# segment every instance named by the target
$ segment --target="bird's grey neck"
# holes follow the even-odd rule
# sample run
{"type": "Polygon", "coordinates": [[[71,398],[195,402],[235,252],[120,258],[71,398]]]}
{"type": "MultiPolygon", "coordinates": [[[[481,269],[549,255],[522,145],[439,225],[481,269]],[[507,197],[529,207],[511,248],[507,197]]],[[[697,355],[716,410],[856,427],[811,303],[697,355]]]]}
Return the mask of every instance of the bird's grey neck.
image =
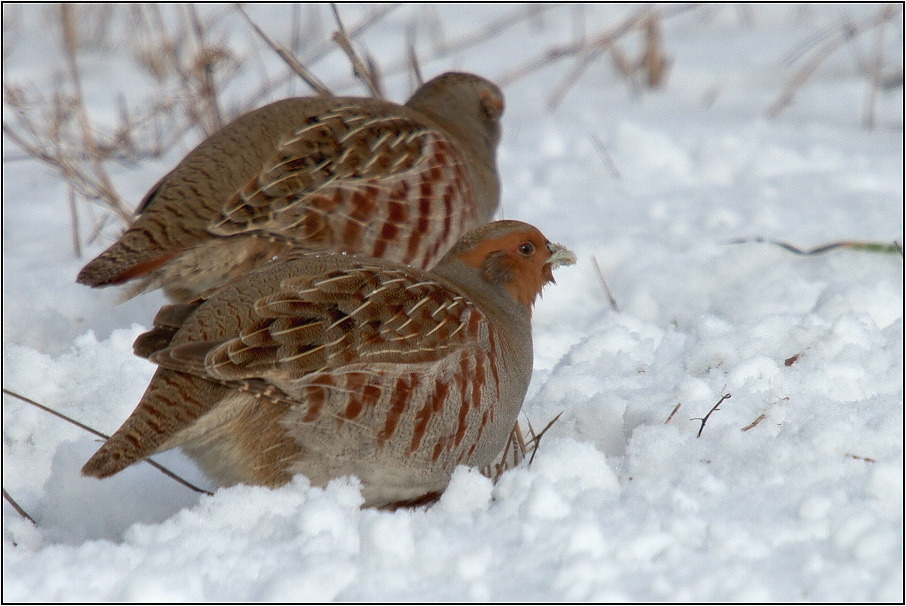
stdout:
{"type": "Polygon", "coordinates": [[[515,300],[502,284],[488,284],[482,277],[476,274],[476,270],[457,260],[446,260],[433,268],[431,272],[451,282],[471,300],[475,302],[477,307],[490,316],[497,326],[507,327],[513,333],[506,336],[514,346],[531,349],[531,321],[530,314],[522,304],[515,300]]]}

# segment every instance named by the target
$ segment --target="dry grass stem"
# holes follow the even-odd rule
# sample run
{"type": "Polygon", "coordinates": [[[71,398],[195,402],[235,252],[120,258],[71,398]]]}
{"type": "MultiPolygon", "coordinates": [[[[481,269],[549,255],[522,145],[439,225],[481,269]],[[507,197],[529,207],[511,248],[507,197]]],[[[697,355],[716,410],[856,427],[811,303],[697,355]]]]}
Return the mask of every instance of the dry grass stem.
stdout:
{"type": "Polygon", "coordinates": [[[866,462],[873,463],[877,462],[874,458],[864,457],[848,453],[847,453],[843,456],[850,458],[856,459],[857,460],[861,460],[866,462]]]}
{"type": "Polygon", "coordinates": [[[741,428],[741,431],[748,431],[754,428],[766,418],[766,414],[761,414],[751,423],[745,427],[741,428]]]}
{"type": "MultiPolygon", "coordinates": [[[[191,125],[199,125],[206,135],[218,130],[229,117],[221,112],[219,84],[214,75],[237,65],[222,45],[208,41],[208,29],[192,6],[186,9],[195,51],[183,60],[185,44],[169,35],[158,5],[131,6],[127,13],[130,32],[137,32],[126,42],[139,50],[135,54],[140,63],[162,87],[170,75],[176,75],[180,89],[174,94],[164,92],[143,112],[133,115],[122,96],[117,94],[119,125],[107,136],[89,118],[83,95],[83,84],[78,55],[82,40],[96,39],[96,34],[80,32],[79,27],[94,23],[101,28],[110,20],[110,7],[65,4],[54,8],[55,22],[59,25],[64,53],[62,87],[47,97],[27,92],[23,87],[4,81],[4,133],[29,156],[49,166],[61,174],[76,198],[97,203],[127,227],[132,221],[132,212],[119,195],[108,172],[109,161],[134,162],[147,157],[155,157],[170,149],[186,132],[174,110],[182,108],[191,125]],[[93,16],[99,10],[103,15],[93,16]]],[[[71,230],[81,240],[81,229],[70,199],[71,230]]],[[[106,222],[106,214],[92,230],[92,241],[106,222]]],[[[81,243],[73,243],[76,253],[80,253],[81,243]]]]}
{"type": "Polygon", "coordinates": [[[219,92],[214,75],[214,68],[222,60],[230,55],[224,48],[212,46],[206,39],[205,28],[198,15],[197,9],[194,3],[183,5],[188,15],[196,46],[194,72],[197,83],[197,89],[207,109],[205,114],[209,116],[211,123],[210,128],[211,134],[220,130],[224,125],[223,115],[220,109],[219,98],[219,92]]]}
{"type": "Polygon", "coordinates": [[[621,179],[622,176],[606,146],[596,134],[591,134],[590,137],[605,165],[608,168],[611,175],[614,179],[621,179]]]}
{"type": "Polygon", "coordinates": [[[903,248],[899,242],[887,243],[867,242],[846,240],[823,244],[811,249],[803,249],[782,241],[760,237],[738,238],[726,241],[725,244],[740,244],[752,242],[773,244],[795,254],[805,256],[822,254],[837,249],[849,249],[882,254],[898,254],[903,258],[903,248]]]}
{"type": "Polygon", "coordinates": [[[649,88],[655,89],[661,87],[666,79],[666,74],[672,61],[663,54],[662,47],[662,37],[660,31],[660,17],[656,14],[650,14],[645,25],[645,48],[640,67],[647,73],[647,81],[649,88]]]}
{"type": "Polygon", "coordinates": [[[329,97],[334,96],[331,90],[325,85],[304,66],[303,63],[295,59],[290,52],[285,50],[277,44],[254,22],[241,5],[237,5],[237,9],[247,21],[258,35],[287,65],[298,76],[320,96],[329,97]]]}
{"type": "MultiPolygon", "coordinates": [[[[428,54],[422,57],[424,63],[441,59],[488,41],[503,33],[522,22],[538,17],[547,11],[557,7],[557,4],[531,4],[521,6],[489,22],[485,26],[451,41],[436,45],[428,54]]],[[[398,74],[408,68],[408,60],[392,64],[384,71],[388,75],[398,74]]],[[[508,83],[495,79],[502,88],[508,83]]]]}
{"type": "Polygon", "coordinates": [[[429,60],[437,59],[469,48],[492,39],[518,24],[528,20],[537,18],[547,11],[557,7],[557,3],[552,4],[530,4],[518,7],[511,12],[489,22],[486,26],[443,45],[438,51],[431,56],[429,60]]]}
{"type": "MultiPolygon", "coordinates": [[[[866,97],[863,106],[863,126],[872,130],[876,125],[876,110],[877,98],[879,91],[886,90],[884,68],[885,64],[884,51],[884,36],[886,28],[886,21],[877,27],[876,46],[874,60],[868,70],[871,75],[866,92],[866,97]]],[[[902,87],[902,78],[903,68],[899,65],[900,82],[902,87]]]]}
{"type": "Polygon", "coordinates": [[[71,186],[68,189],[69,206],[71,222],[71,232],[73,251],[75,258],[80,259],[82,258],[81,242],[80,238],[78,214],[77,210],[75,193],[71,186]]]}
{"type": "Polygon", "coordinates": [[[336,3],[331,3],[331,7],[335,18],[338,29],[333,35],[332,38],[340,47],[344,52],[352,65],[355,77],[364,83],[371,93],[372,97],[377,98],[382,98],[381,91],[381,87],[377,80],[375,73],[363,62],[356,52],[348,35],[338,10],[336,3]]]}
{"type": "Polygon", "coordinates": [[[18,513],[23,517],[29,521],[34,525],[37,525],[36,521],[12,498],[5,488],[2,488],[2,493],[3,499],[7,501],[14,509],[18,513]]]}
{"type": "Polygon", "coordinates": [[[231,53],[226,43],[210,40],[210,24],[203,23],[193,6],[179,8],[185,15],[178,20],[177,28],[172,35],[158,3],[131,6],[131,15],[137,35],[137,60],[162,88],[160,97],[174,96],[174,106],[181,108],[191,127],[198,127],[205,136],[209,136],[218,130],[234,116],[235,112],[224,112],[221,107],[222,88],[240,69],[241,61],[231,53]],[[171,77],[175,79],[176,89],[166,88],[171,77]]]}
{"type": "Polygon", "coordinates": [[[60,15],[60,22],[64,44],[66,62],[73,91],[73,102],[72,109],[81,134],[81,142],[84,146],[95,182],[100,199],[107,201],[114,208],[123,209],[124,205],[114,187],[105,168],[102,163],[101,153],[87,116],[82,89],[81,76],[77,61],[78,47],[78,34],[76,21],[73,15],[74,8],[72,4],[62,3],[59,5],[60,15]]]}
{"type": "Polygon", "coordinates": [[[638,70],[631,60],[629,59],[618,44],[614,42],[609,49],[613,64],[617,72],[630,86],[632,94],[635,96],[641,95],[641,87],[637,80],[636,74],[638,70]]]}
{"type": "Polygon", "coordinates": [[[830,31],[832,37],[814,51],[813,55],[790,79],[787,85],[778,97],[767,109],[767,115],[771,118],[775,118],[790,105],[797,92],[829,57],[845,45],[861,35],[894,19],[903,9],[901,4],[887,4],[874,15],[858,23],[852,23],[848,21],[841,26],[830,31]]]}
{"type": "Polygon", "coordinates": [[[414,85],[410,87],[414,90],[422,86],[424,82],[424,80],[417,53],[415,49],[414,43],[410,42],[408,46],[408,55],[410,71],[414,85]]]}
{"type": "Polygon", "coordinates": [[[674,408],[666,420],[664,424],[668,424],[678,412],[682,404],[678,403],[674,408]]]}
{"type": "MultiPolygon", "coordinates": [[[[86,431],[106,440],[110,437],[84,424],[79,422],[64,414],[54,410],[35,401],[3,387],[2,392],[12,397],[16,398],[41,410],[64,420],[86,431]]],[[[196,486],[164,467],[149,458],[144,460],[149,464],[163,473],[192,490],[203,494],[212,495],[212,493],[196,486]]]]}
{"type": "Polygon", "coordinates": [[[4,83],[4,99],[17,126],[3,121],[3,132],[30,157],[56,170],[81,198],[99,203],[117,216],[124,225],[128,225],[132,214],[112,186],[98,156],[90,157],[90,153],[101,154],[101,149],[97,144],[83,143],[81,137],[86,133],[76,134],[71,131],[74,115],[73,107],[76,101],[57,94],[50,100],[29,98],[23,90],[4,83]],[[37,118],[33,115],[43,106],[45,115],[37,118]]]}
{"type": "Polygon", "coordinates": [[[614,311],[619,313],[619,308],[617,302],[613,296],[611,291],[597,262],[596,257],[592,256],[592,262],[600,282],[611,307],[614,311]]]}
{"type": "Polygon", "coordinates": [[[637,28],[647,20],[651,18],[651,8],[645,8],[638,11],[612,29],[607,31],[575,51],[580,55],[573,66],[560,80],[560,84],[556,86],[546,102],[549,110],[554,111],[577,83],[581,76],[592,63],[618,39],[637,28]]]}
{"type": "Polygon", "coordinates": [[[504,472],[514,468],[528,457],[528,465],[531,465],[540,444],[541,439],[563,413],[561,412],[556,415],[540,432],[536,433],[529,420],[527,421],[529,428],[527,441],[518,421],[516,422],[502,451],[495,461],[481,470],[482,474],[492,479],[495,484],[504,472]]]}
{"type": "MultiPolygon", "coordinates": [[[[615,26],[589,39],[583,38],[573,43],[558,47],[551,47],[542,55],[529,61],[497,79],[498,84],[503,87],[521,79],[542,68],[568,57],[578,56],[574,65],[561,79],[548,99],[548,109],[555,110],[576,84],[585,70],[618,40],[630,32],[641,29],[653,19],[663,20],[694,8],[696,4],[679,4],[659,9],[646,7],[637,11],[615,26]]],[[[657,69],[662,69],[663,65],[659,63],[657,69]]],[[[651,58],[652,69],[656,66],[651,58]]]]}
{"type": "MultiPolygon", "coordinates": [[[[423,53],[420,57],[422,65],[441,59],[488,41],[525,21],[538,16],[549,10],[561,6],[556,4],[532,4],[525,6],[520,6],[512,11],[490,22],[485,26],[451,41],[435,45],[429,52],[423,53]]],[[[411,70],[411,60],[408,56],[401,60],[385,64],[383,72],[386,76],[392,76],[411,70]]],[[[509,83],[499,78],[494,78],[495,82],[503,88],[509,83]]],[[[351,29],[350,38],[355,39],[351,29]]]]}
{"type": "Polygon", "coordinates": [[[561,416],[563,413],[562,411],[552,418],[540,432],[536,434],[529,421],[529,427],[531,439],[528,443],[529,449],[530,447],[531,456],[529,460],[529,465],[531,465],[540,445],[540,440],[561,416]]]}
{"type": "Polygon", "coordinates": [[[386,92],[383,84],[383,80],[380,67],[375,57],[369,53],[366,52],[366,64],[376,89],[378,98],[386,98],[386,92]]]}
{"type": "MultiPolygon", "coordinates": [[[[369,29],[376,25],[394,10],[403,5],[399,3],[373,7],[354,27],[349,28],[348,35],[351,40],[355,40],[369,29]]],[[[276,90],[285,85],[293,77],[293,73],[288,73],[281,77],[276,78],[271,82],[267,82],[258,87],[256,91],[248,96],[243,107],[250,109],[256,107],[276,90]]],[[[329,38],[315,45],[301,57],[300,65],[313,65],[329,53],[337,48],[336,43],[329,38]]]]}
{"type": "MultiPolygon", "coordinates": [[[[403,6],[401,3],[395,3],[380,6],[376,6],[370,11],[355,25],[347,30],[347,35],[350,40],[355,40],[386,17],[392,11],[403,6]]],[[[302,58],[306,64],[312,64],[319,60],[337,47],[331,39],[327,39],[317,45],[308,53],[302,58]]]]}

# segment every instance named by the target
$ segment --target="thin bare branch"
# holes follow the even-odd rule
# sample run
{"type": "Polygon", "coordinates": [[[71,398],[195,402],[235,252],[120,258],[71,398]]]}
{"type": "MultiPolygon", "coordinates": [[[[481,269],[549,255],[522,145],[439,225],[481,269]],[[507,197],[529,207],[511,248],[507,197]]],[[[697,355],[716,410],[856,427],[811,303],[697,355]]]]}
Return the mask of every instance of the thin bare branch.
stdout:
{"type": "Polygon", "coordinates": [[[120,209],[125,207],[115,189],[101,161],[101,155],[86,113],[82,89],[81,74],[77,63],[78,43],[78,33],[76,27],[76,20],[72,13],[74,9],[72,5],[62,2],[59,6],[60,14],[60,22],[63,36],[67,67],[73,90],[74,98],[73,108],[81,134],[81,141],[88,153],[89,161],[102,199],[110,201],[114,208],[120,209]]]}
{"type": "Polygon", "coordinates": [[[773,244],[795,254],[805,256],[822,254],[833,250],[842,248],[884,254],[899,254],[902,258],[903,254],[902,244],[895,242],[889,244],[885,243],[844,240],[821,245],[811,249],[803,249],[782,241],[760,237],[751,238],[739,238],[728,240],[724,244],[740,244],[752,242],[773,244]]]}
{"type": "Polygon", "coordinates": [[[541,439],[545,434],[561,416],[564,413],[561,411],[552,419],[548,423],[536,436],[532,430],[533,436],[531,442],[530,440],[532,454],[528,464],[530,467],[538,450],[541,439]]]}
{"type": "Polygon", "coordinates": [[[407,56],[410,70],[410,74],[414,82],[413,90],[421,87],[424,82],[419,59],[415,47],[415,32],[414,27],[407,30],[407,56]]]}
{"type": "Polygon", "coordinates": [[[224,126],[223,116],[219,104],[219,94],[213,73],[215,65],[219,58],[218,53],[207,44],[205,36],[205,30],[194,3],[189,3],[185,5],[188,14],[197,49],[195,54],[196,58],[195,66],[199,83],[198,87],[200,95],[208,109],[207,114],[211,117],[213,124],[211,130],[216,132],[224,126]]]}
{"type": "Polygon", "coordinates": [[[341,48],[347,56],[352,65],[354,75],[366,85],[374,98],[381,98],[381,94],[374,75],[357,54],[347,33],[338,10],[336,3],[331,3],[331,7],[337,24],[338,30],[333,34],[332,38],[341,48]]]}
{"type": "Polygon", "coordinates": [[[775,101],[771,104],[767,110],[768,117],[775,118],[789,106],[798,91],[827,59],[849,41],[892,19],[903,10],[901,4],[887,4],[874,15],[858,23],[846,23],[836,31],[835,35],[815,51],[811,59],[804,64],[790,79],[787,85],[775,101]]]}
{"type": "MultiPolygon", "coordinates": [[[[369,29],[378,23],[392,11],[403,6],[402,2],[380,6],[376,6],[368,13],[353,27],[348,30],[348,36],[350,40],[355,40],[369,29]]],[[[335,48],[335,43],[331,40],[326,40],[305,55],[304,60],[305,64],[312,64],[325,56],[335,48]]]]}
{"type": "Polygon", "coordinates": [[[325,85],[300,62],[294,58],[290,52],[284,49],[272,40],[251,18],[242,6],[237,4],[236,8],[243,16],[254,30],[289,67],[295,73],[320,96],[327,97],[334,96],[331,90],[325,85]]]}
{"type": "MultiPolygon", "coordinates": [[[[491,21],[481,28],[432,48],[430,51],[422,53],[419,58],[421,66],[447,57],[490,40],[525,21],[538,16],[561,5],[554,3],[550,4],[537,4],[521,5],[509,12],[491,21]]],[[[403,59],[386,65],[383,71],[385,76],[392,76],[411,70],[410,57],[404,57],[403,59]]],[[[351,29],[349,35],[353,41],[356,37],[351,29]]],[[[495,82],[502,86],[506,85],[495,78],[495,82]]]]}
{"type": "Polygon", "coordinates": [[[598,136],[593,133],[590,137],[605,165],[609,170],[613,179],[621,179],[622,176],[611,155],[604,144],[598,136]]]}
{"type": "Polygon", "coordinates": [[[647,84],[651,89],[659,88],[664,84],[668,70],[672,62],[670,58],[666,57],[662,49],[662,37],[660,31],[661,18],[656,12],[648,16],[645,26],[645,49],[640,66],[647,72],[647,84]]]}
{"type": "Polygon", "coordinates": [[[731,394],[724,394],[720,399],[712,408],[703,418],[693,418],[689,420],[697,420],[701,421],[701,425],[696,438],[700,438],[706,423],[709,418],[713,412],[719,410],[719,406],[726,400],[731,398],[731,394]]]}
{"type": "Polygon", "coordinates": [[[386,98],[386,93],[380,67],[378,62],[375,57],[371,55],[371,53],[366,52],[366,57],[365,57],[368,69],[379,98],[386,98]]]}
{"type": "MultiPolygon", "coordinates": [[[[35,401],[5,388],[1,388],[3,393],[18,399],[31,405],[41,410],[64,420],[86,431],[106,440],[111,437],[79,422],[64,414],[54,410],[35,401]]],[[[192,484],[156,462],[149,458],[143,460],[156,469],[192,490],[203,494],[212,495],[213,493],[198,487],[192,484]]]]}
{"type": "Polygon", "coordinates": [[[28,520],[34,525],[37,525],[36,521],[12,498],[5,488],[2,488],[2,493],[3,499],[7,501],[14,509],[18,513],[23,517],[28,520]]]}
{"type": "Polygon", "coordinates": [[[577,60],[572,69],[567,72],[561,79],[559,85],[555,87],[548,99],[547,106],[549,110],[554,111],[573,88],[587,68],[605,51],[617,40],[627,33],[642,26],[647,20],[652,18],[652,9],[648,7],[638,11],[613,28],[593,40],[580,50],[581,55],[577,60]]]}
{"type": "Polygon", "coordinates": [[[531,453],[528,464],[531,465],[540,443],[541,439],[550,428],[560,417],[564,413],[560,412],[544,428],[541,432],[536,434],[531,423],[527,418],[529,441],[525,440],[525,434],[522,430],[518,420],[515,424],[502,451],[493,462],[481,469],[481,473],[496,483],[503,473],[519,465],[531,453]]]}
{"type": "Polygon", "coordinates": [[[610,305],[613,310],[619,313],[619,308],[617,302],[613,296],[595,257],[592,255],[592,262],[598,277],[608,299],[610,305]]]}

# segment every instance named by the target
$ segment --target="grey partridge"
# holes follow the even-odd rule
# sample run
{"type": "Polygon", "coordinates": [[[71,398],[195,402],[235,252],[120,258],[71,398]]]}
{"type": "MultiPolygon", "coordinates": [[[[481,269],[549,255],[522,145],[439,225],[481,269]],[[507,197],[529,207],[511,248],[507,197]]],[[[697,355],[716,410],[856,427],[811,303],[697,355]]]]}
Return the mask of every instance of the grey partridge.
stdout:
{"type": "Polygon", "coordinates": [[[361,255],[297,253],[232,281],[203,301],[165,306],[155,319],[155,328],[137,338],[133,349],[159,366],[136,410],[82,468],[83,475],[105,478],[150,455],[180,446],[217,485],[247,484],[277,487],[302,472],[318,487],[346,474],[361,479],[366,506],[389,507],[427,503],[444,491],[456,464],[484,467],[500,453],[518,416],[532,373],[531,309],[544,284],[553,282],[552,268],[575,263],[575,255],[560,245],[550,243],[535,227],[518,221],[497,221],[479,227],[462,238],[430,271],[361,255]]]}
{"type": "Polygon", "coordinates": [[[477,75],[450,72],[434,78],[418,89],[405,105],[365,98],[296,98],[279,101],[245,114],[196,147],[182,162],[151,189],[137,209],[134,223],[118,241],[79,271],[77,282],[96,287],[136,281],[128,296],[161,287],[172,300],[184,303],[291,250],[361,253],[428,268],[469,229],[491,220],[499,201],[499,185],[495,157],[504,102],[500,88],[477,75]]]}

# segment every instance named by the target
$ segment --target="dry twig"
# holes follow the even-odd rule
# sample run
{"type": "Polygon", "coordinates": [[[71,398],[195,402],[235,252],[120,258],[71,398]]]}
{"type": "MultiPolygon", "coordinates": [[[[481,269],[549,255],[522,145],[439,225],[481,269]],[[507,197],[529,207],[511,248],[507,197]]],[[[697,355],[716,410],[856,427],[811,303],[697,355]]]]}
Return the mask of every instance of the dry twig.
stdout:
{"type": "Polygon", "coordinates": [[[60,21],[66,54],[66,62],[73,91],[73,108],[81,135],[81,141],[88,155],[88,159],[101,198],[108,201],[113,208],[122,208],[123,204],[113,185],[101,161],[101,154],[88,119],[83,98],[81,76],[77,61],[78,45],[78,35],[72,5],[62,2],[59,6],[60,14],[60,21]]]}
{"type": "Polygon", "coordinates": [[[615,312],[619,312],[619,307],[605,279],[596,259],[596,257],[592,256],[592,262],[603,289],[608,299],[610,306],[615,312]]]}
{"type": "Polygon", "coordinates": [[[603,161],[608,168],[611,174],[614,179],[621,179],[622,176],[611,155],[604,144],[598,136],[594,133],[590,135],[591,139],[603,161]]]}
{"type": "Polygon", "coordinates": [[[336,3],[331,3],[331,7],[337,24],[338,30],[333,34],[332,38],[341,48],[347,56],[353,68],[354,76],[363,82],[368,88],[374,98],[381,98],[380,86],[376,79],[375,73],[363,62],[354,49],[341,18],[336,3]]]}
{"type": "Polygon", "coordinates": [[[414,82],[413,90],[419,88],[424,82],[419,60],[414,45],[411,41],[408,47],[408,56],[410,64],[410,67],[414,82]]]}
{"type": "Polygon", "coordinates": [[[198,83],[197,88],[200,97],[207,108],[205,115],[210,116],[212,124],[208,127],[209,134],[219,131],[224,125],[223,115],[220,109],[218,88],[214,76],[214,66],[228,54],[221,48],[214,48],[206,42],[205,28],[200,19],[195,4],[190,3],[185,5],[197,49],[195,55],[196,59],[193,72],[198,83]]]}
{"type": "MultiPolygon", "coordinates": [[[[815,51],[811,59],[806,62],[790,79],[787,85],[778,97],[769,107],[767,111],[768,117],[775,118],[789,106],[798,91],[827,59],[847,43],[865,33],[892,20],[903,10],[901,4],[887,4],[874,15],[858,23],[846,22],[841,26],[831,31],[831,38],[815,51]]],[[[880,70],[880,66],[875,69],[880,70]]]]}
{"type": "MultiPolygon", "coordinates": [[[[394,10],[403,5],[399,3],[376,6],[369,11],[356,25],[348,29],[348,36],[351,40],[355,40],[382,20],[394,10]]],[[[295,70],[291,70],[291,72],[262,84],[256,91],[248,96],[243,104],[243,108],[247,110],[256,107],[273,93],[273,91],[287,84],[294,75],[295,70]]],[[[303,66],[312,66],[338,47],[332,39],[326,39],[306,52],[298,63],[303,66]]],[[[321,83],[322,90],[328,90],[325,84],[321,83]]],[[[334,96],[329,90],[329,96],[334,96]]],[[[309,70],[309,76],[313,76],[309,70]]]]}
{"type": "Polygon", "coordinates": [[[305,67],[303,63],[295,59],[290,52],[284,49],[273,41],[250,17],[241,5],[236,5],[239,11],[262,40],[264,40],[268,45],[287,65],[296,74],[320,96],[329,97],[334,95],[326,85],[325,85],[305,67]]]}
{"type": "Polygon", "coordinates": [[[637,11],[615,26],[588,40],[584,38],[567,45],[549,48],[544,54],[518,67],[497,79],[499,86],[504,87],[544,67],[571,56],[578,56],[575,64],[562,78],[548,99],[548,107],[553,110],[557,108],[564,98],[575,85],[584,71],[618,40],[628,33],[646,26],[650,18],[665,19],[693,8],[695,4],[680,4],[661,9],[644,8],[637,11]]]}
{"type": "Polygon", "coordinates": [[[872,458],[855,455],[848,453],[847,453],[843,456],[859,460],[861,460],[872,463],[878,462],[876,460],[872,458]]]}
{"type": "MultiPolygon", "coordinates": [[[[549,10],[556,8],[561,5],[555,4],[530,4],[520,6],[496,19],[492,20],[482,28],[464,35],[459,38],[434,46],[429,52],[422,54],[420,58],[422,65],[442,59],[461,51],[478,45],[488,41],[500,35],[515,26],[525,21],[538,16],[549,10]]],[[[403,59],[386,65],[383,71],[386,76],[396,75],[411,70],[411,60],[408,56],[403,59]]],[[[495,80],[502,88],[508,83],[495,78],[495,80]]],[[[355,39],[354,30],[350,29],[349,35],[351,39],[355,39]]]]}
{"type": "Polygon", "coordinates": [[[503,473],[519,465],[530,454],[528,465],[531,465],[537,452],[541,439],[563,413],[561,412],[554,417],[539,433],[535,432],[530,421],[527,421],[529,428],[528,434],[531,438],[527,441],[517,420],[502,451],[495,461],[481,470],[482,474],[491,479],[496,483],[503,473]]]}
{"type": "Polygon", "coordinates": [[[745,427],[741,428],[741,431],[748,431],[755,427],[762,421],[766,418],[766,414],[761,414],[751,423],[745,427]]]}
{"type": "Polygon", "coordinates": [[[693,418],[689,420],[697,420],[701,421],[701,425],[696,438],[700,438],[706,423],[709,418],[713,412],[719,410],[719,406],[726,400],[731,398],[731,394],[724,394],[720,399],[712,408],[703,418],[693,418]]]}
{"type": "Polygon", "coordinates": [[[661,87],[665,81],[667,72],[672,60],[664,55],[662,48],[662,37],[660,31],[660,16],[656,14],[650,14],[645,25],[645,48],[640,65],[646,72],[648,86],[653,89],[661,87]]]}
{"type": "Polygon", "coordinates": [[[665,424],[668,424],[676,414],[679,410],[682,404],[678,403],[674,408],[668,417],[665,422],[665,424]]]}

